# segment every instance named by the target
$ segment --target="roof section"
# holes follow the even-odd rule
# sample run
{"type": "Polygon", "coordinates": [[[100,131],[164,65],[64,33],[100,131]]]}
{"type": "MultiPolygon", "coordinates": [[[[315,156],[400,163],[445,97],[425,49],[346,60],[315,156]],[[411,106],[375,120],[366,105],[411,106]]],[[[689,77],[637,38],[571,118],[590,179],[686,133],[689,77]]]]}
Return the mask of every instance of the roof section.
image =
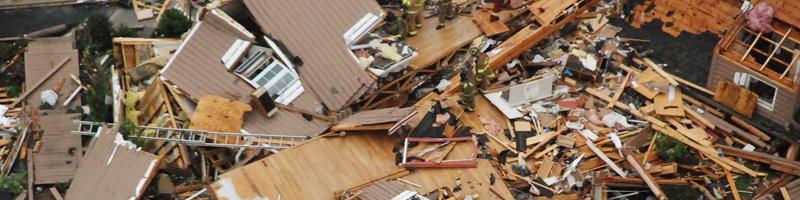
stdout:
{"type": "Polygon", "coordinates": [[[303,60],[303,65],[297,66],[297,70],[304,84],[308,86],[329,109],[339,111],[352,99],[364,93],[366,86],[374,82],[358,64],[350,51],[343,38],[343,34],[369,12],[381,16],[383,12],[374,0],[294,0],[290,1],[280,0],[244,0],[245,4],[264,33],[271,35],[271,37],[284,43],[291,53],[303,60]]]}
{"type": "Polygon", "coordinates": [[[75,175],[81,155],[81,136],[70,132],[74,127],[73,120],[80,120],[80,113],[65,114],[50,113],[41,115],[39,123],[44,131],[41,138],[42,145],[39,151],[33,153],[33,161],[36,169],[34,170],[35,184],[51,184],[67,182],[75,175]]]}
{"type": "MultiPolygon", "coordinates": [[[[252,41],[252,38],[241,38],[248,34],[243,34],[224,18],[219,16],[220,11],[207,13],[203,20],[195,25],[182,45],[162,71],[162,77],[169,83],[174,86],[186,96],[196,102],[205,95],[215,95],[242,102],[249,103],[249,95],[256,89],[232,73],[228,72],[221,62],[222,57],[236,39],[244,39],[252,41]]],[[[316,120],[309,121],[303,118],[301,114],[280,110],[276,114],[269,118],[261,112],[249,112],[245,114],[244,130],[253,133],[314,136],[328,128],[326,123],[316,120]]],[[[305,92],[292,102],[292,106],[306,110],[312,110],[321,105],[314,94],[310,92],[305,92]]]]}
{"type": "Polygon", "coordinates": [[[117,133],[117,128],[111,128],[96,137],[81,161],[78,169],[67,193],[65,199],[69,200],[86,199],[139,199],[137,197],[142,194],[150,181],[159,168],[161,157],[139,150],[122,143],[122,136],[117,133]]]}
{"type": "MultiPolygon", "coordinates": [[[[205,15],[204,20],[194,25],[189,35],[173,57],[162,71],[162,76],[170,83],[175,85],[182,92],[196,102],[205,95],[214,95],[245,102],[249,101],[249,95],[254,89],[251,85],[228,71],[221,62],[221,57],[236,39],[240,39],[238,31],[217,15],[211,12],[205,15]]],[[[252,42],[252,38],[241,38],[252,42]]]]}
{"type": "MultiPolygon", "coordinates": [[[[29,43],[25,55],[25,88],[31,88],[43,78],[66,58],[70,58],[61,69],[60,69],[41,85],[26,99],[27,105],[37,109],[42,104],[40,97],[41,91],[52,89],[62,78],[66,79],[64,84],[59,93],[58,105],[64,102],[77,86],[76,83],[70,80],[70,74],[78,75],[79,67],[78,51],[74,47],[76,39],[72,36],[67,37],[60,37],[36,39],[29,43]]],[[[70,105],[80,105],[80,101],[77,99],[70,105]]],[[[61,110],[62,106],[58,106],[56,109],[61,110]]]]}

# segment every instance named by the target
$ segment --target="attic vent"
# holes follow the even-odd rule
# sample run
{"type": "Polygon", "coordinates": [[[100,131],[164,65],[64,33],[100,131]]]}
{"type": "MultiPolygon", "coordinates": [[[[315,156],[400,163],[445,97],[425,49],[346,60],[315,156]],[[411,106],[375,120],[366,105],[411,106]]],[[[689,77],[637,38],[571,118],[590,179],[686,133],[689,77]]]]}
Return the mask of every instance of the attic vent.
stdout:
{"type": "Polygon", "coordinates": [[[221,61],[229,71],[232,70],[233,66],[237,65],[237,64],[242,56],[246,53],[251,44],[251,42],[239,39],[237,39],[226,52],[223,56],[222,55],[221,61]]]}

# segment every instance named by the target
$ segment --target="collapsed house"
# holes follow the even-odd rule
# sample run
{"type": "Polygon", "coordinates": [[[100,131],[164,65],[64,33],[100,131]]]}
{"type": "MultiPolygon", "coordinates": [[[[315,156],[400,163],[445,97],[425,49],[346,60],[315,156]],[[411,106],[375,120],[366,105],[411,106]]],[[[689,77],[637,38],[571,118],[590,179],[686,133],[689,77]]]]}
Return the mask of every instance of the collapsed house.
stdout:
{"type": "MultiPolygon", "coordinates": [[[[247,113],[242,129],[247,132],[255,134],[267,134],[313,136],[328,128],[325,122],[314,117],[305,118],[304,113],[311,113],[321,105],[313,93],[304,91],[303,85],[288,59],[277,46],[265,47],[253,45],[257,38],[219,10],[212,10],[190,30],[184,42],[178,49],[161,71],[161,76],[166,84],[192,101],[197,102],[205,96],[210,95],[223,97],[248,104],[253,103],[268,107],[277,99],[287,106],[270,114],[277,105],[272,105],[270,109],[262,109],[247,113]],[[260,94],[269,97],[267,102],[261,102],[261,96],[253,96],[253,92],[267,85],[272,93],[260,94]],[[248,65],[249,69],[238,69],[239,64],[248,65]],[[253,63],[248,63],[252,57],[253,63]],[[295,112],[300,109],[305,112],[295,112]]],[[[191,112],[193,107],[182,108],[191,112]]]]}
{"type": "Polygon", "coordinates": [[[78,121],[76,93],[87,87],[66,77],[77,70],[77,55],[68,38],[38,40],[29,45],[26,93],[12,102],[6,119],[20,117],[17,102],[27,101],[32,122],[12,124],[26,128],[15,142],[7,141],[3,175],[19,154],[23,158],[29,141],[33,184],[55,184],[72,180],[65,199],[209,198],[214,199],[484,199],[741,199],[798,198],[800,142],[784,127],[766,127],[758,122],[760,116],[787,127],[797,109],[795,26],[800,23],[788,8],[798,7],[793,3],[764,0],[776,10],[771,32],[750,26],[758,21],[747,17],[765,7],[737,10],[739,2],[712,0],[622,2],[591,0],[510,1],[507,5],[469,1],[453,1],[458,14],[438,28],[437,3],[421,13],[424,19],[418,34],[411,38],[385,30],[402,10],[395,4],[372,0],[286,1],[243,0],[243,7],[251,22],[232,17],[214,6],[228,2],[220,0],[199,11],[195,25],[180,39],[114,38],[113,96],[106,99],[114,106],[114,128],[102,122],[78,121]],[[682,78],[684,68],[665,64],[670,60],[646,52],[651,39],[621,36],[630,27],[650,30],[657,21],[664,23],[655,30],[667,36],[709,33],[722,38],[711,55],[711,70],[705,87],[682,78]],[[465,71],[478,67],[497,74],[479,83],[465,71]],[[42,106],[37,96],[46,97],[57,96],[55,107],[42,106]],[[79,135],[91,136],[91,143],[83,149],[79,135]],[[469,85],[480,85],[476,96],[466,93],[469,85]],[[58,64],[60,52],[74,57],[58,64]]]}

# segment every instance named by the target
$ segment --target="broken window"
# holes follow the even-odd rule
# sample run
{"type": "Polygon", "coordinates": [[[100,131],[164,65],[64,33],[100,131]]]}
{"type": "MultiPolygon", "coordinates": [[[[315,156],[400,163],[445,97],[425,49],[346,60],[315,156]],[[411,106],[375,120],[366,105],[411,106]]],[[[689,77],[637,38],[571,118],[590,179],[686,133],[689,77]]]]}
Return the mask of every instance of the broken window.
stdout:
{"type": "Polygon", "coordinates": [[[238,40],[233,43],[229,49],[223,56],[221,60],[227,69],[240,77],[256,88],[262,87],[266,88],[271,98],[277,102],[283,104],[288,104],[302,93],[303,89],[297,73],[290,67],[284,64],[275,54],[276,52],[272,49],[255,45],[248,41],[238,40]]]}
{"type": "Polygon", "coordinates": [[[737,84],[742,86],[750,90],[754,93],[759,96],[758,105],[765,108],[769,110],[773,110],[778,89],[776,87],[750,74],[742,73],[737,72],[734,76],[734,80],[737,84]]]}

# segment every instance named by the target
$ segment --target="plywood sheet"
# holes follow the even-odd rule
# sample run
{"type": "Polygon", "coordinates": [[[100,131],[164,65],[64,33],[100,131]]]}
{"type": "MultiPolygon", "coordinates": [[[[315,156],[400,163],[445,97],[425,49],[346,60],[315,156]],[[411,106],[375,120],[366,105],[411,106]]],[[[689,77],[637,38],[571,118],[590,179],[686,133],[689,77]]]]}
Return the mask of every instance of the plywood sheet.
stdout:
{"type": "Polygon", "coordinates": [[[240,132],[244,121],[243,117],[245,112],[249,112],[253,109],[250,105],[217,96],[204,96],[199,102],[190,123],[189,129],[223,132],[236,133],[240,132]]]}

